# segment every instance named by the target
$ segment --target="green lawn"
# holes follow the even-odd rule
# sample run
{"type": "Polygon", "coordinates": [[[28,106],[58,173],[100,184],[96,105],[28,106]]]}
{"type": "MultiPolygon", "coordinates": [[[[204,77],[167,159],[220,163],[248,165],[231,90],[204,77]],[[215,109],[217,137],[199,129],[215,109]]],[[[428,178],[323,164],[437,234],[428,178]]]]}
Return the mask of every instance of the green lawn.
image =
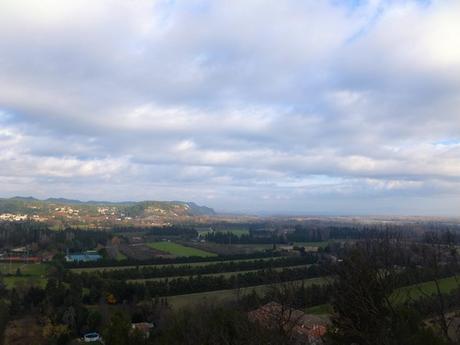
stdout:
{"type": "MultiPolygon", "coordinates": [[[[393,302],[399,303],[403,303],[411,299],[415,300],[423,297],[429,295],[437,293],[436,286],[434,282],[426,282],[422,283],[408,286],[397,289],[393,294],[392,297],[393,302]]],[[[450,277],[439,280],[440,289],[443,294],[449,293],[456,289],[456,288],[460,287],[460,276],[455,277],[450,277]]],[[[315,314],[328,314],[332,313],[332,307],[328,304],[324,304],[309,308],[305,311],[308,313],[315,314]]]]}
{"type": "MultiPolygon", "coordinates": [[[[436,286],[434,282],[427,282],[404,287],[397,290],[393,295],[394,300],[398,302],[402,302],[406,301],[410,299],[417,299],[429,295],[437,293],[436,286]]],[[[455,289],[460,287],[460,276],[451,277],[440,279],[439,282],[440,289],[443,294],[449,293],[455,289]]]]}
{"type": "Polygon", "coordinates": [[[4,277],[3,280],[7,288],[8,289],[9,289],[21,286],[29,287],[30,286],[46,287],[47,280],[48,279],[35,276],[13,276],[9,277],[4,277]]]}
{"type": "MultiPolygon", "coordinates": [[[[171,296],[167,298],[169,303],[174,309],[178,309],[192,305],[211,303],[217,304],[218,303],[234,301],[238,299],[238,297],[249,294],[254,290],[259,294],[264,294],[268,289],[284,284],[282,283],[278,284],[262,285],[237,289],[212,291],[208,292],[171,296]]],[[[314,278],[303,280],[305,286],[316,284],[322,284],[327,283],[327,280],[323,278],[314,278]]],[[[288,284],[301,284],[302,280],[290,282],[288,284]]]]}
{"type": "Polygon", "coordinates": [[[22,263],[10,263],[4,262],[0,264],[0,272],[4,274],[16,274],[18,267],[23,275],[27,275],[38,276],[45,275],[48,267],[49,266],[45,264],[29,263],[30,264],[22,263]]]}
{"type": "Polygon", "coordinates": [[[172,242],[164,241],[159,242],[151,242],[146,245],[154,249],[169,253],[173,255],[180,256],[189,256],[206,257],[217,256],[217,254],[194,248],[185,246],[172,242]]]}
{"type": "Polygon", "coordinates": [[[123,252],[118,251],[115,259],[118,261],[126,260],[127,258],[127,256],[122,253],[123,252]]]}
{"type": "Polygon", "coordinates": [[[14,276],[3,277],[3,280],[7,287],[10,288],[21,285],[28,286],[34,285],[43,287],[46,286],[46,273],[49,266],[46,264],[39,264],[33,263],[29,264],[21,263],[0,263],[0,272],[4,274],[13,274],[14,276]],[[21,274],[18,276],[16,276],[17,269],[19,269],[21,274]]]}
{"type": "Polygon", "coordinates": [[[305,311],[307,314],[322,315],[328,315],[332,314],[333,310],[332,306],[329,304],[322,304],[320,305],[319,305],[307,308],[305,311]]]}

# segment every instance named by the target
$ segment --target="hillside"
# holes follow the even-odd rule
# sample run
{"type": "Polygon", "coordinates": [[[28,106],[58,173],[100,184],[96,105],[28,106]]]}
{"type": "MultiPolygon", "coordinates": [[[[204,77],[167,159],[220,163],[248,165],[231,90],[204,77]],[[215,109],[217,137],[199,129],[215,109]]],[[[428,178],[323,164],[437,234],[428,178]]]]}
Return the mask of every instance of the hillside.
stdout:
{"type": "Polygon", "coordinates": [[[116,223],[127,225],[133,223],[145,225],[152,224],[159,224],[174,221],[185,220],[192,217],[217,215],[213,209],[205,206],[200,206],[192,202],[174,201],[152,201],[130,202],[83,201],[60,198],[52,198],[41,200],[31,197],[0,198],[0,220],[28,220],[46,221],[60,225],[71,224],[104,225],[116,223]]]}

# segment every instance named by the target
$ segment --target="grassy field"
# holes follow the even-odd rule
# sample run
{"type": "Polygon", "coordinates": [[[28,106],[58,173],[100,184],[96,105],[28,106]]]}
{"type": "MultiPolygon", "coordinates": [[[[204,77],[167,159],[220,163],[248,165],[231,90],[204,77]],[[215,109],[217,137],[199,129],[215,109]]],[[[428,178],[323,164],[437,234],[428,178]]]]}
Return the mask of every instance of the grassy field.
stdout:
{"type": "Polygon", "coordinates": [[[194,248],[185,246],[172,242],[164,241],[159,242],[151,242],[146,245],[152,248],[160,251],[169,253],[173,255],[180,256],[189,256],[206,257],[217,256],[217,254],[194,248]]]}
{"type": "Polygon", "coordinates": [[[33,286],[42,287],[42,288],[46,287],[47,280],[45,278],[34,276],[14,276],[10,277],[4,277],[3,280],[7,288],[9,289],[22,286],[26,287],[33,286]]]}
{"type": "Polygon", "coordinates": [[[224,244],[209,242],[202,243],[198,242],[189,244],[195,248],[210,252],[215,253],[226,256],[232,255],[256,253],[257,252],[264,251],[273,247],[271,244],[228,244],[230,243],[224,244]]]}
{"type": "MultiPolygon", "coordinates": [[[[168,297],[168,302],[174,309],[178,309],[193,305],[197,305],[207,303],[212,303],[216,304],[219,303],[236,301],[241,296],[249,294],[254,290],[258,293],[262,294],[272,287],[275,287],[282,284],[270,284],[268,285],[262,285],[238,289],[222,290],[191,294],[174,296],[168,297]]],[[[306,286],[316,284],[323,284],[328,281],[323,278],[304,279],[303,281],[306,286]]],[[[298,281],[290,282],[288,283],[301,284],[302,280],[298,281]]]]}
{"type": "MultiPolygon", "coordinates": [[[[433,294],[437,293],[436,286],[434,282],[427,282],[409,286],[403,287],[395,291],[392,297],[393,302],[398,303],[403,303],[411,299],[414,300],[433,294]]],[[[451,292],[460,286],[460,275],[455,277],[450,277],[439,280],[440,289],[443,294],[451,292]]],[[[332,307],[328,304],[324,304],[316,306],[309,308],[305,312],[313,314],[328,314],[332,313],[332,307]]]]}
{"type": "Polygon", "coordinates": [[[0,263],[0,272],[3,274],[13,274],[14,276],[3,277],[3,280],[8,289],[17,286],[31,286],[31,285],[44,287],[46,284],[46,273],[49,266],[45,264],[39,264],[33,263],[29,264],[21,263],[0,263]],[[18,269],[20,270],[20,275],[17,276],[15,275],[18,269]]]}
{"type": "MultiPolygon", "coordinates": [[[[217,273],[203,274],[201,275],[202,277],[221,276],[225,278],[238,275],[239,274],[243,274],[253,272],[261,271],[261,269],[255,269],[253,270],[246,270],[229,272],[217,273]]],[[[174,276],[154,278],[142,279],[134,279],[128,280],[128,282],[135,283],[140,283],[150,281],[162,281],[179,278],[188,278],[192,276],[190,275],[186,275],[184,276],[174,276]]],[[[303,265],[298,265],[273,268],[273,271],[281,271],[286,268],[297,268],[306,267],[310,265],[306,265],[302,264],[303,265]]],[[[198,275],[191,275],[196,277],[198,275]]]]}
{"type": "Polygon", "coordinates": [[[122,253],[119,251],[118,251],[115,259],[118,261],[121,261],[127,259],[127,256],[122,253]]]}
{"type": "MultiPolygon", "coordinates": [[[[434,282],[424,282],[426,283],[417,284],[401,288],[396,291],[393,296],[394,300],[398,302],[402,302],[406,301],[410,299],[418,299],[425,296],[437,293],[436,286],[434,282]]],[[[439,284],[441,293],[449,293],[459,287],[460,287],[460,276],[453,276],[455,277],[450,277],[439,280],[439,284]]]]}
{"type": "Polygon", "coordinates": [[[138,267],[155,267],[159,268],[167,266],[172,266],[170,267],[177,266],[204,266],[212,264],[220,263],[241,262],[248,262],[258,260],[265,260],[263,261],[283,259],[285,257],[275,257],[273,258],[246,259],[218,261],[196,262],[188,263],[166,264],[147,265],[131,266],[119,266],[101,267],[79,268],[71,268],[71,270],[77,273],[83,272],[100,271],[105,271],[126,269],[130,269],[138,267]]]}
{"type": "Polygon", "coordinates": [[[332,314],[333,310],[332,306],[329,304],[323,304],[315,306],[307,308],[306,308],[305,312],[308,314],[321,315],[328,315],[332,314]]]}
{"type": "Polygon", "coordinates": [[[23,275],[32,275],[36,276],[45,275],[48,265],[44,264],[28,263],[30,264],[22,263],[9,263],[3,262],[5,263],[0,263],[0,272],[3,274],[16,274],[18,267],[23,275]]]}

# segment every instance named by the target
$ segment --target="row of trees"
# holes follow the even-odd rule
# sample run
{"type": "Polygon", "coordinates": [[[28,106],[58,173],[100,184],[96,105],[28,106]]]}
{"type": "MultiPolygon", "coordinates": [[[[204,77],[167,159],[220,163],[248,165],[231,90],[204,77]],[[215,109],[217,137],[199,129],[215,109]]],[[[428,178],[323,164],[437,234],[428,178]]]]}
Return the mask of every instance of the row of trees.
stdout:
{"type": "Polygon", "coordinates": [[[326,273],[317,265],[313,265],[308,267],[300,267],[284,268],[280,270],[267,269],[256,271],[245,272],[229,276],[222,275],[181,277],[159,280],[155,280],[137,283],[120,280],[106,279],[102,278],[97,274],[87,272],[79,274],[67,273],[64,279],[65,282],[70,283],[78,280],[81,285],[89,291],[84,297],[85,303],[92,304],[97,303],[100,299],[109,296],[113,296],[113,303],[138,301],[150,298],[156,296],[168,296],[218,290],[235,289],[246,287],[319,277],[326,273]]]}
{"type": "Polygon", "coordinates": [[[63,263],[66,268],[86,268],[109,267],[138,266],[152,265],[175,264],[200,263],[218,261],[248,260],[252,259],[273,258],[282,256],[282,253],[272,252],[253,252],[255,253],[240,254],[212,256],[206,257],[178,257],[174,258],[156,257],[145,260],[138,260],[129,258],[124,260],[108,259],[104,259],[94,262],[67,262],[63,263]]]}
{"type": "Polygon", "coordinates": [[[149,236],[174,236],[197,237],[198,233],[195,228],[186,226],[172,225],[171,226],[155,227],[123,226],[114,226],[111,230],[121,235],[125,234],[136,233],[142,232],[149,236]]]}
{"type": "Polygon", "coordinates": [[[199,275],[217,273],[233,272],[254,270],[272,268],[313,264],[318,261],[318,256],[314,254],[307,254],[307,255],[298,257],[298,256],[280,258],[267,260],[259,259],[247,261],[223,261],[215,263],[211,263],[206,265],[171,265],[149,266],[139,266],[135,268],[130,268],[106,270],[99,271],[98,274],[105,279],[116,279],[120,280],[133,279],[145,279],[193,275],[199,275]]]}
{"type": "MultiPolygon", "coordinates": [[[[249,234],[237,235],[229,231],[216,231],[207,233],[204,237],[207,241],[224,244],[257,244],[255,243],[266,244],[270,243],[283,244],[293,242],[319,242],[329,240],[357,240],[378,238],[383,234],[390,235],[397,238],[401,233],[399,226],[393,226],[388,229],[383,230],[379,227],[369,226],[320,226],[303,225],[297,224],[286,232],[284,227],[277,228],[273,228],[269,230],[256,228],[249,231],[249,234]]],[[[406,237],[413,237],[415,232],[408,230],[404,233],[406,237]]]]}
{"type": "Polygon", "coordinates": [[[36,222],[25,221],[23,222],[6,222],[0,223],[0,248],[8,248],[20,246],[24,246],[33,244],[42,249],[53,249],[78,251],[96,248],[97,244],[105,244],[111,235],[108,231],[87,230],[83,230],[68,228],[61,231],[54,231],[48,228],[47,224],[36,222]]]}

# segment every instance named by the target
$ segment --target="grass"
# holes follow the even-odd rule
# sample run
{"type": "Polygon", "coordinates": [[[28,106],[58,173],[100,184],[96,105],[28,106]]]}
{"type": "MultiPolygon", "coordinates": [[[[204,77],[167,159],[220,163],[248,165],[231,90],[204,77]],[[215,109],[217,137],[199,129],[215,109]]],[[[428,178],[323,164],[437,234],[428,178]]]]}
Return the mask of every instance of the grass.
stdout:
{"type": "MultiPolygon", "coordinates": [[[[403,287],[397,290],[393,295],[394,301],[402,303],[411,299],[414,300],[430,295],[437,293],[436,286],[433,281],[403,287]]],[[[439,285],[441,293],[446,294],[451,292],[460,286],[460,276],[454,276],[452,277],[444,278],[439,280],[439,285]]]]}
{"type": "MultiPolygon", "coordinates": [[[[193,305],[208,303],[212,303],[216,304],[219,303],[236,301],[241,296],[246,295],[254,291],[259,294],[264,294],[268,289],[284,284],[282,283],[278,284],[272,284],[249,287],[239,289],[221,290],[183,295],[172,296],[168,297],[168,302],[172,308],[179,309],[193,305]]],[[[306,286],[316,284],[323,284],[327,282],[325,278],[313,278],[304,280],[303,281],[306,286]]],[[[290,282],[288,283],[301,284],[302,280],[298,281],[290,282]]]]}
{"type": "Polygon", "coordinates": [[[173,242],[163,241],[159,242],[151,242],[146,245],[152,248],[160,251],[169,253],[173,255],[180,256],[187,256],[206,257],[217,256],[217,254],[198,249],[181,245],[173,242]]]}
{"type": "Polygon", "coordinates": [[[18,286],[38,286],[42,287],[46,286],[46,279],[45,277],[49,266],[45,264],[40,264],[32,263],[28,264],[24,263],[0,263],[0,272],[4,274],[13,274],[13,276],[8,276],[3,278],[4,283],[8,289],[18,286]],[[21,275],[17,276],[15,274],[19,268],[21,275]]]}
{"type": "Polygon", "coordinates": [[[45,275],[48,267],[48,265],[44,264],[28,263],[30,264],[22,263],[9,263],[5,262],[0,264],[0,272],[4,274],[15,274],[18,268],[20,269],[22,275],[40,276],[45,275]]]}
{"type": "Polygon", "coordinates": [[[282,259],[285,257],[275,257],[273,258],[267,258],[249,259],[227,260],[221,260],[201,262],[184,263],[168,264],[141,265],[136,266],[130,265],[132,266],[117,266],[101,267],[79,268],[71,268],[71,270],[77,273],[83,272],[100,271],[106,271],[126,269],[130,269],[138,267],[154,267],[159,268],[167,266],[169,267],[180,266],[204,266],[219,263],[228,263],[232,262],[236,263],[241,262],[248,262],[252,261],[261,260],[265,261],[282,259]]]}
{"type": "Polygon", "coordinates": [[[10,277],[5,277],[4,276],[3,281],[5,284],[7,289],[11,289],[20,286],[28,287],[33,286],[42,287],[42,288],[46,287],[47,281],[47,279],[45,278],[30,276],[12,276],[10,277]]]}
{"type": "Polygon", "coordinates": [[[119,251],[118,251],[115,259],[118,261],[126,260],[127,258],[127,256],[122,253],[119,251]]]}
{"type": "MultiPolygon", "coordinates": [[[[416,300],[423,297],[437,293],[435,282],[431,282],[427,282],[403,287],[398,289],[393,293],[392,297],[392,301],[396,303],[403,303],[409,300],[416,300]]],[[[460,276],[455,276],[451,277],[445,278],[439,280],[439,284],[441,293],[446,294],[451,292],[459,287],[460,280],[460,276]]],[[[324,304],[305,309],[306,312],[312,314],[331,314],[333,310],[331,304],[324,304]]]]}
{"type": "Polygon", "coordinates": [[[315,306],[307,308],[306,308],[305,312],[308,314],[321,315],[329,315],[333,313],[333,309],[331,305],[329,304],[323,304],[315,306]]]}

